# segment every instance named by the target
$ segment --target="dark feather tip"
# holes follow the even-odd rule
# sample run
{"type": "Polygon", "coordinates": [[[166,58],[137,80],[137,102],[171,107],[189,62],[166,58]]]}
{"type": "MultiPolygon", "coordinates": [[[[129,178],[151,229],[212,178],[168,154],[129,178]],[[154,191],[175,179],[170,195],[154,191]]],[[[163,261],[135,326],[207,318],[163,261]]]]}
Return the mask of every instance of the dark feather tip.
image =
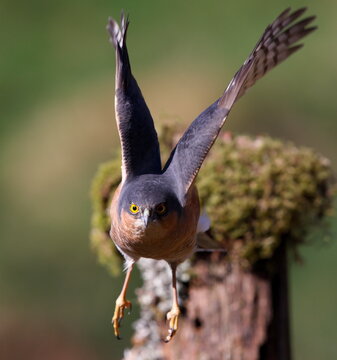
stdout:
{"type": "Polygon", "coordinates": [[[291,11],[291,7],[289,7],[285,9],[278,17],[279,18],[281,18],[285,16],[291,11]]]}
{"type": "Polygon", "coordinates": [[[306,18],[300,21],[293,26],[301,27],[300,26],[304,27],[310,23],[317,18],[315,17],[317,16],[313,16],[306,18]]]}
{"type": "Polygon", "coordinates": [[[299,17],[305,12],[307,11],[307,7],[303,7],[293,12],[290,16],[294,18],[295,19],[299,17]]]}

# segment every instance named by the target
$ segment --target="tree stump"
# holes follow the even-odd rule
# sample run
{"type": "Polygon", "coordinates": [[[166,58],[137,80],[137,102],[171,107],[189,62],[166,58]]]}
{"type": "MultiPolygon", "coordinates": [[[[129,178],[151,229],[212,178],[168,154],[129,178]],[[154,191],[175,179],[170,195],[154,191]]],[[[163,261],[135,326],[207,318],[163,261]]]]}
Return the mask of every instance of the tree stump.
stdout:
{"type": "MultiPolygon", "coordinates": [[[[273,360],[291,360],[287,272],[287,251],[297,252],[298,246],[303,243],[313,225],[322,225],[331,208],[335,187],[329,160],[306,148],[298,148],[291,144],[265,137],[233,136],[225,132],[216,142],[199,175],[198,186],[202,205],[211,219],[211,231],[208,235],[227,252],[197,253],[192,259],[178,266],[178,286],[180,290],[182,313],[177,334],[169,344],[164,344],[162,340],[168,331],[165,316],[171,305],[171,274],[166,263],[153,260],[140,260],[139,265],[143,279],[143,285],[137,293],[141,309],[140,319],[135,323],[135,334],[132,341],[133,347],[125,352],[124,360],[273,360]]],[[[120,182],[119,158],[101,167],[94,181],[92,190],[93,208],[91,243],[100,260],[114,275],[120,266],[120,260],[108,235],[110,224],[107,210],[114,190],[120,182]]],[[[163,150],[171,148],[172,130],[163,132],[171,141],[162,137],[163,150]]]]}
{"type": "MultiPolygon", "coordinates": [[[[260,360],[260,350],[268,340],[268,329],[272,313],[271,279],[253,272],[244,271],[238,263],[229,263],[222,259],[218,259],[198,260],[194,266],[196,278],[191,284],[188,299],[186,303],[186,315],[180,323],[179,333],[172,343],[163,346],[164,359],[175,359],[188,360],[192,359],[213,360],[223,359],[240,360],[260,360]]],[[[275,357],[275,360],[285,360],[285,358],[275,357]]]]}
{"type": "MultiPolygon", "coordinates": [[[[144,340],[141,335],[142,329],[136,327],[137,333],[134,338],[134,348],[127,352],[125,360],[141,359],[172,360],[218,360],[222,359],[239,360],[291,360],[289,330],[289,320],[286,246],[281,246],[275,253],[272,261],[275,266],[269,267],[265,261],[255,265],[253,269],[244,269],[237,260],[229,261],[228,257],[218,252],[197,255],[193,263],[193,275],[183,292],[186,299],[183,303],[183,315],[180,320],[178,333],[170,343],[166,344],[158,338],[144,340]],[[147,341],[151,343],[148,354],[145,350],[148,346],[147,341]]],[[[167,322],[161,317],[158,321],[158,330],[162,339],[167,330],[167,322]]]]}

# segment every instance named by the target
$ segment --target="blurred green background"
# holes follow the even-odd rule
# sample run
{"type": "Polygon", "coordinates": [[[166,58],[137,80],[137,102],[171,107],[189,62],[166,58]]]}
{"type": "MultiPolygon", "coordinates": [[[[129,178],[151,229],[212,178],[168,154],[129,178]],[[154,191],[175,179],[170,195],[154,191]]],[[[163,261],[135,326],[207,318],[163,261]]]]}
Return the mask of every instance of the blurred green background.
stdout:
{"type": "MultiPolygon", "coordinates": [[[[328,0],[316,1],[226,1],[197,2],[173,0],[169,2],[149,1],[52,1],[32,0],[28,2],[3,0],[0,4],[1,49],[0,64],[0,185],[1,207],[0,230],[0,358],[5,360],[4,354],[12,354],[6,360],[27,359],[119,359],[131,333],[130,323],[124,322],[125,340],[119,342],[114,339],[110,322],[115,298],[121,286],[121,279],[112,279],[97,262],[89,247],[90,208],[89,195],[90,183],[98,164],[109,159],[119,145],[114,120],[114,57],[105,28],[108,15],[118,17],[122,8],[130,14],[131,22],[128,41],[133,70],[157,122],[181,121],[186,124],[221,94],[234,73],[252,49],[265,27],[286,7],[309,6],[308,15],[316,14],[319,30],[304,40],[305,47],[266,77],[240,101],[232,113],[225,129],[239,133],[257,134],[264,133],[311,147],[331,159],[333,166],[337,171],[337,108],[336,95],[337,73],[336,19],[337,3],[328,0]]],[[[302,248],[304,263],[291,265],[292,340],[295,360],[337,359],[337,243],[337,219],[332,224],[331,243],[324,244],[321,234],[302,248]]],[[[133,312],[128,321],[133,321],[137,315],[133,312]]],[[[135,300],[134,292],[130,290],[130,299],[135,300]]]]}

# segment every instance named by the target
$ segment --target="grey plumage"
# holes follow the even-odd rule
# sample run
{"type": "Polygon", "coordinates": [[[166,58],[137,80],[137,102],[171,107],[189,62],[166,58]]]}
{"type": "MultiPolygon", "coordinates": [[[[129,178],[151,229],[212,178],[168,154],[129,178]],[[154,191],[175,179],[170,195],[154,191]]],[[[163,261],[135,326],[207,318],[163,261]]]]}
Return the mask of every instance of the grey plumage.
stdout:
{"type": "Polygon", "coordinates": [[[121,28],[116,21],[110,18],[107,28],[110,35],[110,40],[116,50],[116,82],[115,107],[117,124],[119,132],[122,150],[122,157],[123,181],[140,175],[149,173],[158,174],[161,172],[161,163],[159,145],[157,135],[151,114],[146,104],[140,89],[135,79],[132,74],[126,43],[126,38],[129,21],[122,12],[121,23],[121,28]]]}
{"type": "Polygon", "coordinates": [[[262,36],[245,62],[232,79],[222,96],[198,116],[182,136],[172,153],[162,171],[161,167],[160,154],[158,141],[152,118],[137,83],[132,74],[126,44],[126,38],[129,20],[122,12],[120,28],[115,20],[109,18],[108,29],[111,41],[116,50],[116,115],[122,147],[122,157],[124,173],[123,180],[147,173],[158,174],[165,173],[167,177],[172,177],[173,182],[179,189],[179,195],[182,200],[189,187],[193,182],[207,154],[215,140],[235,102],[253,85],[270,70],[302,47],[302,45],[292,45],[302,38],[316,29],[316,27],[307,27],[316,17],[312,16],[298,22],[294,23],[307,9],[303,8],[291,13],[289,7],[279,15],[271,25],[267,26],[262,36]]]}
{"type": "Polygon", "coordinates": [[[316,29],[316,27],[305,27],[315,19],[315,16],[309,17],[288,27],[305,12],[306,8],[300,9],[290,14],[290,7],[278,16],[274,22],[266,28],[262,36],[249,56],[230,82],[223,95],[195,119],[179,141],[172,153],[165,167],[164,171],[171,174],[175,177],[180,177],[182,192],[185,192],[193,182],[207,154],[215,140],[225,121],[233,105],[245,92],[250,87],[259,79],[269,71],[296,51],[302,47],[302,45],[290,46],[316,29]]]}
{"type": "Polygon", "coordinates": [[[113,320],[115,335],[119,338],[119,324],[125,309],[132,305],[126,299],[126,291],[134,262],[143,257],[164,260],[170,265],[172,273],[173,306],[167,317],[171,324],[165,341],[170,341],[178,329],[179,308],[176,284],[176,267],[193,253],[199,247],[209,249],[209,239],[205,236],[200,238],[198,245],[196,235],[200,218],[200,207],[198,193],[194,181],[203,162],[219,133],[233,105],[257,80],[282,61],[299,49],[302,45],[292,45],[316,28],[307,26],[315,17],[309,17],[301,21],[294,23],[304,12],[304,8],[291,13],[289,8],[280,14],[273,23],[269,25],[247,59],[234,76],[221,97],[199,115],[185,132],[173,150],[166,164],[162,170],[157,136],[151,115],[136,81],[132,74],[126,44],[126,38],[129,21],[123,13],[120,27],[113,19],[109,19],[108,29],[111,41],[116,51],[116,117],[122,148],[122,182],[117,189],[111,202],[111,229],[110,234],[118,249],[126,259],[127,274],[121,294],[117,299],[113,320]]]}

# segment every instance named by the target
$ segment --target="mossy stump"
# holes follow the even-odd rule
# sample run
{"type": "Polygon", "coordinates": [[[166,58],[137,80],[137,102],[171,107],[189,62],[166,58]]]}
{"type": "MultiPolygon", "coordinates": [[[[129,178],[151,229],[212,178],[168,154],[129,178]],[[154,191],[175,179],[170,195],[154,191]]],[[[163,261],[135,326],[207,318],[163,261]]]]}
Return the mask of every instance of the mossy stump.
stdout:
{"type": "MultiPolygon", "coordinates": [[[[165,315],[171,305],[170,274],[165,263],[147,259],[141,260],[139,266],[143,279],[143,285],[137,292],[141,310],[140,319],[136,321],[133,348],[125,352],[125,360],[193,359],[200,360],[291,360],[289,333],[287,267],[287,254],[290,249],[296,256],[299,245],[303,243],[314,225],[321,225],[331,211],[334,188],[333,179],[329,161],[311,150],[265,137],[232,136],[226,132],[217,140],[198,177],[197,183],[203,208],[210,218],[212,226],[207,236],[222,247],[226,252],[198,253],[190,260],[181,265],[178,276],[183,314],[180,320],[179,331],[171,343],[165,345],[161,340],[167,330],[165,315]]],[[[121,266],[120,258],[108,236],[109,222],[107,211],[112,194],[120,180],[120,164],[117,158],[102,166],[94,181],[92,191],[93,209],[91,243],[100,260],[114,275],[121,266]]],[[[172,129],[163,129],[161,143],[165,157],[171,147],[172,129]]]]}

